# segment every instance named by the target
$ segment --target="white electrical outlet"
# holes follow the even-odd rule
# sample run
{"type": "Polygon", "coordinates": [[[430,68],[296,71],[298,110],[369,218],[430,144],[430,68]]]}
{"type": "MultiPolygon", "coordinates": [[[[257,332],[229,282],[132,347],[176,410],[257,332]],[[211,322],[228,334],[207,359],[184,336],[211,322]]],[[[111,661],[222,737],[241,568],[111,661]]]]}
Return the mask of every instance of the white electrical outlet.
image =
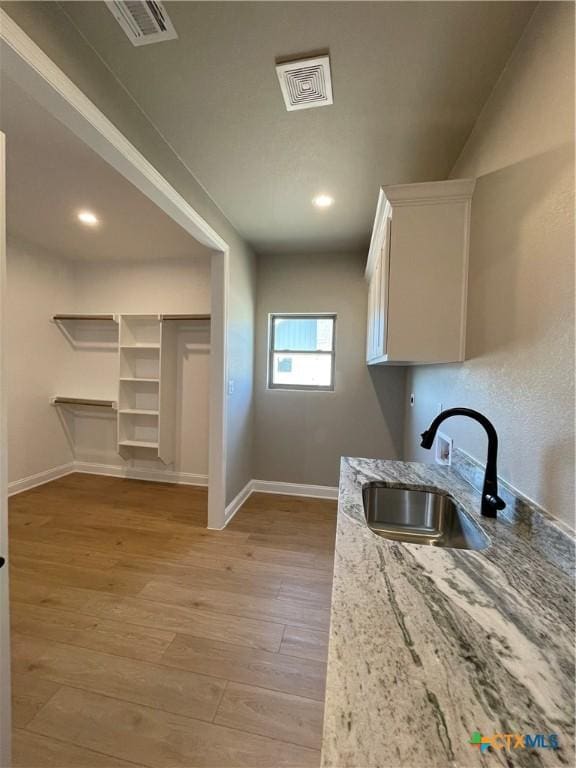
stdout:
{"type": "Polygon", "coordinates": [[[231,378],[228,382],[228,395],[233,395],[235,390],[235,380],[231,378]]]}
{"type": "Polygon", "coordinates": [[[441,432],[438,432],[436,436],[435,445],[435,460],[438,465],[451,466],[452,460],[453,439],[441,432]]]}

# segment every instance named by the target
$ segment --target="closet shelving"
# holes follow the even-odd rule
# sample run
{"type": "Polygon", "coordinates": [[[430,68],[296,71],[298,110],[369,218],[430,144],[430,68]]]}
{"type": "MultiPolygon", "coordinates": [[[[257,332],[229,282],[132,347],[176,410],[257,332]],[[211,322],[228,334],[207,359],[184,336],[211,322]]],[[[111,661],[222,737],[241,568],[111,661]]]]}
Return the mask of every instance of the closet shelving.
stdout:
{"type": "Polygon", "coordinates": [[[76,407],[80,406],[106,408],[107,409],[117,410],[117,402],[110,400],[105,400],[90,398],[79,398],[60,396],[56,396],[50,399],[51,405],[60,406],[71,406],[76,407]]]}
{"type": "Polygon", "coordinates": [[[160,453],[160,377],[162,322],[159,316],[138,315],[130,316],[122,315],[120,319],[119,342],[119,378],[118,445],[120,453],[124,448],[143,448],[155,450],[160,453]]]}
{"type": "Polygon", "coordinates": [[[210,322],[210,314],[58,314],[52,319],[63,326],[67,322],[97,321],[110,321],[118,324],[117,348],[118,352],[118,401],[94,400],[90,398],[75,398],[55,397],[50,400],[55,405],[96,405],[117,411],[117,447],[120,454],[128,458],[132,449],[145,449],[156,454],[164,463],[171,463],[174,458],[174,441],[176,421],[176,337],[178,322],[210,322]]]}
{"type": "Polygon", "coordinates": [[[56,314],[52,319],[57,322],[68,321],[108,321],[117,322],[117,317],[112,314],[56,314]]]}

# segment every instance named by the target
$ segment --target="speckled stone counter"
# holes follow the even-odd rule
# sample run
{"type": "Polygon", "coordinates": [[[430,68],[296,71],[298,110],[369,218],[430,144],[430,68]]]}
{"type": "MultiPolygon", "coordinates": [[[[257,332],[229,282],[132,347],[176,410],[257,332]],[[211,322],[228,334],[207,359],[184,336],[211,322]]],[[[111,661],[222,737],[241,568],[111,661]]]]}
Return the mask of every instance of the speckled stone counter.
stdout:
{"type": "Polygon", "coordinates": [[[574,766],[574,541],[548,517],[521,504],[511,504],[494,520],[479,517],[479,494],[454,471],[433,465],[362,459],[342,459],[322,761],[323,768],[446,768],[450,766],[574,766]],[[370,480],[382,480],[394,487],[447,490],[477,521],[491,540],[491,546],[481,551],[447,549],[395,542],[374,535],[367,526],[362,508],[361,487],[370,480]],[[521,749],[482,751],[468,742],[475,730],[485,736],[501,733],[558,735],[561,749],[521,749]]]}

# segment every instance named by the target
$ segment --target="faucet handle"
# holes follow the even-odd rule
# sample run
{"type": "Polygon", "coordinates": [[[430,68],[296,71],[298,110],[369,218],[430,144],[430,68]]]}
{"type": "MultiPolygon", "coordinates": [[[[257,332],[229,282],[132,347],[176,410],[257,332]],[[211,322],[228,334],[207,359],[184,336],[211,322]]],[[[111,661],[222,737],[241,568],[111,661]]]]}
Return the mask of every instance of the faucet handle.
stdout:
{"type": "Polygon", "coordinates": [[[427,449],[431,448],[434,440],[435,432],[428,429],[421,433],[421,447],[427,449]]]}

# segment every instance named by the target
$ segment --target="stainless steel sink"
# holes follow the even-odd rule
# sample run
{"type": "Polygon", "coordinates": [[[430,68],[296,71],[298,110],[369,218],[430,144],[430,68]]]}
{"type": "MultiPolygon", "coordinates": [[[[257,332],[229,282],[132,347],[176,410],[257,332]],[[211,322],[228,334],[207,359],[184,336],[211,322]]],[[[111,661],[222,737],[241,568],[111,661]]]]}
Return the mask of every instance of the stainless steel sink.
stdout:
{"type": "Polygon", "coordinates": [[[435,491],[425,491],[390,488],[385,483],[373,482],[363,487],[363,505],[368,526],[376,534],[388,539],[433,546],[478,550],[484,549],[490,545],[490,541],[479,526],[458,506],[450,495],[435,491]]]}

